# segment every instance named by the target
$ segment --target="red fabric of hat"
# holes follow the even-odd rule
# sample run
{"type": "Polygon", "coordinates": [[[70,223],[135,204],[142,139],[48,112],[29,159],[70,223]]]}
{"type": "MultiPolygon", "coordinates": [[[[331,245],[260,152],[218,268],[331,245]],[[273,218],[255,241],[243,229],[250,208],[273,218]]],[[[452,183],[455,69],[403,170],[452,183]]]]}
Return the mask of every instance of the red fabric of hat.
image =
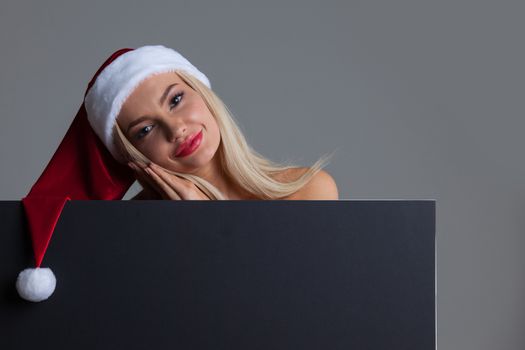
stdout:
{"type": "MultiPolygon", "coordinates": [[[[67,200],[118,200],[122,198],[135,180],[133,171],[127,166],[117,162],[93,130],[88,120],[85,105],[83,102],[66,134],[52,158],[26,197],[22,201],[27,220],[33,247],[36,268],[27,268],[18,275],[16,285],[17,291],[22,298],[31,301],[41,301],[47,299],[54,291],[56,284],[56,279],[52,271],[48,268],[41,268],[42,261],[49,245],[56,225],[67,200]]],[[[88,85],[85,96],[102,70],[119,56],[134,49],[124,48],[115,52],[104,62],[88,85]]]]}

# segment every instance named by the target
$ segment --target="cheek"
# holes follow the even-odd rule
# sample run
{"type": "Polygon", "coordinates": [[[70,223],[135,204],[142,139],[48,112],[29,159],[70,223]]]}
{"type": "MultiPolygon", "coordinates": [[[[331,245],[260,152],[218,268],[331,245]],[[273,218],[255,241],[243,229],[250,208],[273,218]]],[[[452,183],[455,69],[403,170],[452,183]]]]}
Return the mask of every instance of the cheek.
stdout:
{"type": "MultiPolygon", "coordinates": [[[[166,158],[168,154],[168,150],[165,143],[160,142],[157,137],[153,137],[146,142],[144,142],[135,146],[142,154],[155,163],[159,164],[166,158]]],[[[149,136],[154,136],[153,134],[149,136]]]]}
{"type": "Polygon", "coordinates": [[[209,139],[210,146],[217,146],[220,142],[221,137],[219,128],[217,123],[213,116],[210,116],[209,120],[208,120],[206,125],[207,127],[206,131],[209,139]]]}
{"type": "Polygon", "coordinates": [[[206,130],[210,133],[214,133],[217,132],[219,128],[217,122],[215,118],[207,108],[205,108],[201,113],[201,119],[205,125],[205,127],[209,130],[206,130]]]}
{"type": "Polygon", "coordinates": [[[218,124],[215,118],[211,113],[203,101],[194,107],[197,107],[194,109],[192,115],[196,118],[192,121],[203,125],[205,131],[209,140],[209,145],[212,145],[220,141],[220,133],[218,124]]]}

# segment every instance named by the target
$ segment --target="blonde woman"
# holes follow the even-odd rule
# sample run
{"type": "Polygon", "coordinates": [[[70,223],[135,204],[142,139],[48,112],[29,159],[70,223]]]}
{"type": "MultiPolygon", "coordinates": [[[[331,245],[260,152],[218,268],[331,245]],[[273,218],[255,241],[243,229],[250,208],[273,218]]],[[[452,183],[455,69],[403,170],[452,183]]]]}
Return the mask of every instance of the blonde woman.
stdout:
{"type": "Polygon", "coordinates": [[[327,158],[322,158],[310,167],[277,164],[263,157],[250,147],[227,107],[213,91],[206,76],[174,50],[159,46],[148,46],[132,51],[136,53],[148,49],[153,52],[118,64],[115,70],[106,68],[106,87],[86,100],[93,104],[114,92],[114,96],[111,100],[112,113],[116,116],[111,129],[114,148],[135,172],[136,177],[143,189],[134,199],[212,200],[251,199],[314,200],[321,199],[338,199],[338,191],[334,179],[323,168],[327,158]],[[119,82],[116,76],[127,69],[131,71],[129,78],[119,82]],[[164,68],[154,69],[149,67],[165,64],[164,68]],[[158,59],[165,54],[167,59],[158,59]],[[131,85],[128,80],[136,80],[131,85]]]}

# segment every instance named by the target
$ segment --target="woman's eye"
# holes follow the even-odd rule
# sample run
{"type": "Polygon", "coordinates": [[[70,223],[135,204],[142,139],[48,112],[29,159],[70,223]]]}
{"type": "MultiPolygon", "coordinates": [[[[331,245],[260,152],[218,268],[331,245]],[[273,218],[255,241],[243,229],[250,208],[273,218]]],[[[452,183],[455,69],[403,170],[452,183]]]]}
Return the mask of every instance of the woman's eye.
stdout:
{"type": "Polygon", "coordinates": [[[178,104],[182,98],[182,96],[185,94],[181,92],[181,93],[176,94],[171,100],[170,106],[170,110],[173,109],[174,106],[178,105],[178,104]]]}
{"type": "Polygon", "coordinates": [[[151,129],[147,129],[150,128],[154,128],[152,127],[154,126],[151,125],[147,126],[143,128],[136,134],[136,138],[139,139],[140,139],[146,135],[151,129]],[[143,132],[146,130],[148,130],[147,132],[143,132]]]}
{"type": "MultiPolygon", "coordinates": [[[[179,104],[184,94],[185,93],[181,92],[177,94],[170,100],[170,110],[174,108],[175,106],[179,104]]],[[[153,126],[152,124],[141,129],[136,135],[136,139],[140,139],[147,135],[153,126]]]]}

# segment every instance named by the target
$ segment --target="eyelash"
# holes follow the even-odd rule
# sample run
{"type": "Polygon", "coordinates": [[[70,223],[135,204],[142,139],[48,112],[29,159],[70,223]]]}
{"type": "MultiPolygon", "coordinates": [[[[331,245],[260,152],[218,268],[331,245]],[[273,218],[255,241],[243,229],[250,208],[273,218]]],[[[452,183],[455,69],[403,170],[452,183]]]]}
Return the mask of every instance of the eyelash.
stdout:
{"type": "MultiPolygon", "coordinates": [[[[173,97],[170,101],[170,110],[172,109],[171,105],[172,106],[171,102],[175,100],[176,98],[180,96],[182,99],[182,97],[184,94],[185,93],[182,92],[178,93],[175,95],[173,97]]],[[[177,106],[179,102],[180,104],[180,99],[178,103],[177,101],[177,106]]]]}
{"type": "MultiPolygon", "coordinates": [[[[172,107],[173,103],[172,102],[176,100],[179,96],[180,98],[176,104],[175,106],[179,104],[184,94],[185,93],[181,92],[173,96],[170,101],[170,110],[171,110],[175,107],[172,107]]],[[[139,139],[143,138],[145,135],[143,135],[144,128],[145,129],[149,127],[152,127],[152,125],[148,125],[140,130],[136,135],[136,138],[139,139]]],[[[148,133],[145,134],[147,135],[148,133]]]]}

